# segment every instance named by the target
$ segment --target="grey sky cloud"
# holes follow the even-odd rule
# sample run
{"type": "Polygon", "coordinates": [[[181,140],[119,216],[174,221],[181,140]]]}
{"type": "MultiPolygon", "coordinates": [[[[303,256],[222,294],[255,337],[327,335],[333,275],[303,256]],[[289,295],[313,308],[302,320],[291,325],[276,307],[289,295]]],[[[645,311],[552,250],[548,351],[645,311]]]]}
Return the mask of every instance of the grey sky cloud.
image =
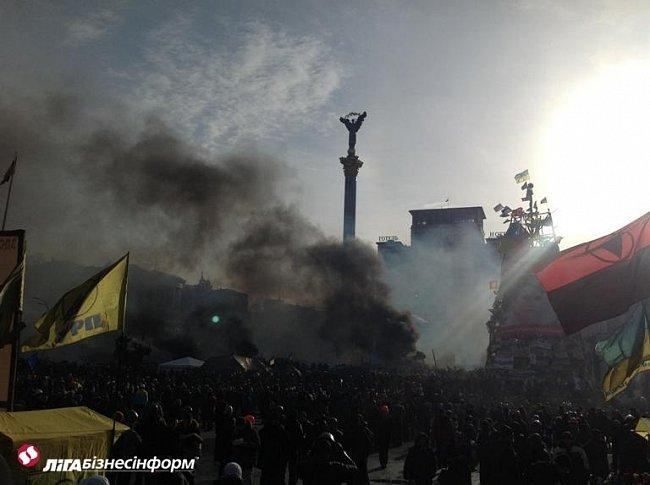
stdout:
{"type": "Polygon", "coordinates": [[[195,35],[195,18],[191,16],[177,16],[147,36],[147,42],[144,52],[144,63],[130,76],[137,86],[133,99],[143,110],[159,112],[161,117],[207,146],[232,144],[244,139],[260,139],[283,136],[288,132],[296,132],[313,122],[315,113],[321,109],[340,85],[344,67],[332,55],[328,46],[316,36],[294,35],[261,22],[236,23],[232,25],[216,24],[213,28],[227,31],[215,41],[195,35]]]}
{"type": "Polygon", "coordinates": [[[66,40],[66,43],[73,45],[83,44],[89,42],[96,41],[103,37],[109,30],[109,29],[120,21],[120,16],[115,10],[108,8],[104,8],[84,15],[72,18],[67,22],[67,28],[68,32],[66,40]]]}
{"type": "MultiPolygon", "coordinates": [[[[571,148],[569,159],[552,166],[540,149],[553,147],[544,134],[570,120],[557,120],[573,94],[583,92],[601,73],[633,61],[636,67],[618,87],[643,86],[643,66],[650,66],[650,4],[642,1],[528,1],[442,2],[308,1],[286,0],[279,2],[225,0],[220,2],[194,2],[186,9],[171,1],[118,3],[9,1],[0,4],[0,84],[38,93],[65,88],[83,96],[108,115],[122,103],[141,117],[153,112],[195,144],[213,152],[228,153],[249,142],[260,150],[285,160],[296,171],[303,195],[288,194],[327,235],[340,236],[343,188],[339,157],[345,154],[347,134],[336,118],[352,110],[368,109],[368,119],[359,135],[357,150],[365,163],[358,180],[358,237],[371,242],[380,234],[397,234],[408,241],[409,210],[449,197],[452,206],[513,204],[520,195],[512,175],[529,167],[539,193],[549,197],[565,244],[577,243],[619,227],[646,210],[638,195],[649,166],[638,153],[649,153],[645,136],[645,149],[610,161],[623,168],[604,178],[601,170],[592,170],[581,146],[571,148]],[[576,230],[576,220],[585,221],[585,208],[608,206],[616,199],[617,210],[606,217],[594,217],[576,230]],[[70,44],[70,26],[87,20],[94,28],[77,28],[83,43],[70,44]],[[107,28],[102,22],[106,8],[120,17],[107,28]],[[580,174],[579,179],[559,184],[569,174],[580,174]]],[[[626,94],[626,108],[646,100],[641,91],[626,94]]],[[[595,107],[606,133],[618,125],[595,107]]],[[[502,229],[500,219],[488,214],[487,230],[502,229]]],[[[607,99],[606,93],[595,93],[593,100],[607,99]]],[[[602,140],[587,133],[583,139],[602,140]]]]}

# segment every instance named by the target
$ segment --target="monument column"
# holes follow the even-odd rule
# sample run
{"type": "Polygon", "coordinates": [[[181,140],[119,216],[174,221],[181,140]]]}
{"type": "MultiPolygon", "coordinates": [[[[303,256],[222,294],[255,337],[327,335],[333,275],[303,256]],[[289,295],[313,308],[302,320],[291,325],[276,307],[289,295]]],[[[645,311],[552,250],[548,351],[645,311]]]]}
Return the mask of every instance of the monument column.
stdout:
{"type": "Polygon", "coordinates": [[[350,154],[346,157],[341,157],[340,161],[343,167],[345,177],[344,202],[344,213],[343,236],[344,240],[355,238],[356,216],[356,180],[359,170],[364,163],[355,155],[350,154]]]}
{"type": "Polygon", "coordinates": [[[367,115],[365,111],[362,113],[351,113],[339,119],[346,127],[349,133],[349,142],[348,153],[346,157],[341,157],[340,162],[343,166],[345,178],[343,240],[355,239],[356,213],[356,180],[359,170],[364,163],[355,155],[356,135],[367,115]]]}

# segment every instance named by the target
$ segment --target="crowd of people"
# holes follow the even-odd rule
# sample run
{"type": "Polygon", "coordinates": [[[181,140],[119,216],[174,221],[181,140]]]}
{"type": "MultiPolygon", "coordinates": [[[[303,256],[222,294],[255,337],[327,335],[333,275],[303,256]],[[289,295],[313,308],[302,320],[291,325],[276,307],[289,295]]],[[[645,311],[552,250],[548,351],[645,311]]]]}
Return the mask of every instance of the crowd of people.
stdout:
{"type": "MultiPolygon", "coordinates": [[[[642,483],[649,469],[647,441],[633,430],[644,409],[597,408],[586,403],[562,402],[539,395],[536,403],[520,396],[509,396],[501,378],[483,370],[474,371],[415,369],[399,372],[358,367],[314,365],[280,361],[250,371],[225,374],[200,369],[180,372],[162,372],[141,367],[120,370],[99,366],[44,362],[22,367],[17,401],[24,410],[84,405],[127,424],[131,429],[121,435],[113,450],[113,457],[198,457],[216,462],[215,484],[250,484],[255,467],[261,471],[261,485],[289,484],[321,485],[369,483],[368,457],[377,452],[381,468],[388,465],[390,449],[413,442],[403,462],[403,478],[410,484],[470,485],[472,473],[478,473],[482,485],[539,484],[642,483]],[[209,454],[203,448],[206,432],[214,432],[214,447],[209,454]]],[[[107,477],[111,485],[162,483],[194,484],[195,478],[191,470],[172,474],[122,473],[107,477]]]]}

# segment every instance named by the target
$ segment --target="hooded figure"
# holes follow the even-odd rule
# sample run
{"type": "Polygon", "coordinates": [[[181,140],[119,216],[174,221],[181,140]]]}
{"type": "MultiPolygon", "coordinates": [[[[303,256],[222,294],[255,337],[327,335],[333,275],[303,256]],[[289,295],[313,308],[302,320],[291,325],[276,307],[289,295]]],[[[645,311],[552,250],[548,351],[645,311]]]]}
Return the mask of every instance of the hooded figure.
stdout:
{"type": "Polygon", "coordinates": [[[349,483],[353,482],[358,472],[358,468],[354,462],[343,449],[341,445],[335,441],[332,433],[322,433],[316,440],[312,449],[308,457],[300,464],[299,471],[299,475],[302,479],[304,485],[339,485],[344,482],[349,483]]]}
{"type": "Polygon", "coordinates": [[[436,461],[435,454],[430,445],[428,436],[422,432],[416,439],[415,444],[409,451],[405,461],[403,474],[405,479],[413,481],[415,485],[430,485],[435,474],[436,470],[436,461]]]}
{"type": "Polygon", "coordinates": [[[242,479],[242,469],[238,463],[234,462],[229,462],[223,467],[223,471],[222,475],[220,479],[217,483],[219,485],[241,485],[244,483],[242,479]]]}

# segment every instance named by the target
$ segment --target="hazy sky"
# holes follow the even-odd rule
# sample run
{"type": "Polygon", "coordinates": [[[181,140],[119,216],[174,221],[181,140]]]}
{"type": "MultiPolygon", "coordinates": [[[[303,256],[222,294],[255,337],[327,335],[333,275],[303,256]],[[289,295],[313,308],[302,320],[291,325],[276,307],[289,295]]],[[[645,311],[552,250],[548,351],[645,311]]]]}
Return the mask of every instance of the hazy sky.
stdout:
{"type": "Polygon", "coordinates": [[[79,90],[103,104],[128,107],[131,116],[156,114],[205,150],[226,154],[248,146],[281,158],[294,168],[300,189],[286,195],[299,203],[307,216],[331,236],[342,232],[343,174],[337,157],[345,155],[348,136],[338,117],[351,111],[368,110],[368,117],[358,136],[357,152],[364,162],[358,180],[357,235],[368,242],[393,233],[408,241],[411,209],[429,207],[449,197],[452,206],[483,205],[488,216],[488,230],[504,229],[490,208],[500,202],[514,207],[520,195],[512,175],[528,167],[541,196],[546,195],[556,215],[557,231],[566,238],[564,246],[609,232],[646,212],[650,206],[647,190],[650,163],[650,3],[646,1],[603,0],[573,1],[532,0],[514,1],[245,1],[181,2],[171,1],[75,2],[3,1],[0,6],[0,88],[79,90]]]}

